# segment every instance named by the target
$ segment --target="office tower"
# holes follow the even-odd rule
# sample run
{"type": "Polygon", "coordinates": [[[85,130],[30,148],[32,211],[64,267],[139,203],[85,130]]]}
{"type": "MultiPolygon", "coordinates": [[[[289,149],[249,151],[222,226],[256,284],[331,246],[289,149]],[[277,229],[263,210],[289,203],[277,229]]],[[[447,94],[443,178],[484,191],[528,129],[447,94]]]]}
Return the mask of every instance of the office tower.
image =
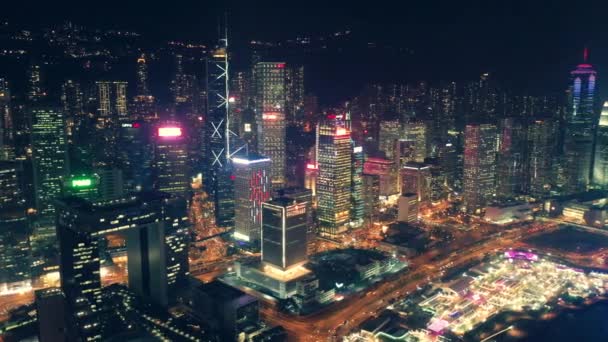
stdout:
{"type": "Polygon", "coordinates": [[[122,169],[111,166],[100,166],[93,168],[93,173],[99,176],[98,191],[98,199],[101,201],[114,200],[123,196],[125,189],[122,169]]]}
{"type": "Polygon", "coordinates": [[[237,157],[233,158],[234,171],[235,217],[235,230],[234,237],[239,240],[249,242],[252,247],[259,248],[262,207],[262,203],[268,200],[271,196],[272,185],[270,180],[271,160],[266,157],[254,154],[251,154],[245,157],[237,157]]]}
{"type": "Polygon", "coordinates": [[[231,105],[229,100],[228,47],[227,37],[223,38],[217,48],[213,50],[211,55],[207,60],[207,118],[204,131],[205,137],[205,155],[203,167],[203,178],[205,182],[205,188],[215,205],[216,224],[221,227],[230,227],[234,225],[234,185],[231,179],[232,167],[230,160],[233,154],[230,142],[229,115],[231,105]]]}
{"type": "Polygon", "coordinates": [[[414,141],[415,161],[418,162],[424,162],[424,160],[428,155],[428,137],[427,126],[425,122],[419,121],[413,121],[404,125],[403,129],[404,139],[408,141],[414,141]]]}
{"type": "Polygon", "coordinates": [[[374,175],[379,176],[379,195],[384,199],[397,195],[401,192],[399,188],[399,172],[396,167],[394,161],[382,158],[369,157],[366,161],[365,160],[363,174],[374,175]]]}
{"type": "Polygon", "coordinates": [[[64,178],[63,184],[62,197],[68,196],[72,196],[79,197],[85,199],[89,201],[94,201],[99,199],[99,187],[100,177],[96,174],[87,174],[71,175],[64,178]]]}
{"type": "Polygon", "coordinates": [[[440,145],[438,151],[438,157],[439,165],[445,177],[445,184],[448,189],[457,189],[459,185],[460,181],[458,170],[458,155],[456,147],[458,138],[459,137],[449,134],[446,140],[446,142],[440,145]]]}
{"type": "Polygon", "coordinates": [[[141,53],[141,56],[137,60],[137,67],[136,76],[137,80],[136,84],[137,90],[136,95],[140,95],[145,96],[150,95],[149,86],[149,82],[148,69],[145,55],[141,53]]]}
{"type": "Polygon", "coordinates": [[[394,154],[394,158],[395,164],[398,169],[402,168],[407,162],[414,161],[416,160],[416,142],[412,140],[400,139],[395,141],[394,154]]]}
{"type": "Polygon", "coordinates": [[[262,204],[262,221],[261,240],[262,244],[261,257],[263,263],[285,270],[292,268],[292,267],[305,264],[307,260],[307,222],[306,203],[300,202],[284,197],[280,197],[262,204]]]}
{"type": "Polygon", "coordinates": [[[435,129],[437,133],[437,137],[439,141],[444,142],[449,131],[455,129],[455,123],[456,107],[458,100],[457,89],[457,85],[455,82],[441,83],[440,86],[436,91],[435,96],[431,99],[433,100],[432,107],[435,125],[435,129]]]}
{"type": "Polygon", "coordinates": [[[608,101],[604,103],[604,104],[602,109],[596,134],[595,156],[594,160],[593,177],[593,184],[603,189],[608,188],[608,101]]]}
{"type": "Polygon", "coordinates": [[[256,101],[258,129],[258,152],[268,157],[272,160],[271,176],[273,187],[278,188],[285,186],[286,117],[285,108],[286,91],[285,86],[285,63],[279,62],[261,62],[256,64],[254,69],[256,89],[256,101]]]}
{"type": "Polygon", "coordinates": [[[60,288],[51,287],[35,291],[35,297],[36,313],[38,325],[38,338],[40,342],[47,342],[66,341],[69,333],[66,324],[66,317],[65,296],[60,288]]]}
{"type": "Polygon", "coordinates": [[[97,87],[98,115],[102,118],[114,118],[127,116],[127,97],[126,93],[127,89],[127,82],[121,81],[99,81],[95,83],[97,87]]]}
{"type": "Polygon", "coordinates": [[[319,224],[319,233],[323,235],[335,236],[347,229],[347,224],[350,220],[351,198],[351,166],[352,151],[350,131],[345,126],[345,122],[338,119],[328,119],[317,125],[316,149],[317,163],[319,172],[317,182],[317,191],[318,205],[317,209],[319,224]]]}
{"type": "Polygon", "coordinates": [[[300,126],[304,123],[304,96],[305,92],[304,85],[304,66],[288,66],[285,71],[286,82],[285,87],[285,92],[286,96],[285,101],[285,112],[287,123],[300,126]]]}
{"type": "Polygon", "coordinates": [[[27,99],[32,102],[37,102],[43,100],[47,95],[42,83],[42,77],[41,68],[39,64],[30,64],[28,71],[27,94],[27,99]]]}
{"type": "Polygon", "coordinates": [[[212,281],[212,282],[201,284],[192,289],[192,307],[195,315],[206,322],[212,322],[216,323],[220,332],[220,337],[222,341],[237,341],[240,334],[250,329],[258,323],[259,319],[259,304],[258,299],[238,289],[219,281],[212,281]]]}
{"type": "Polygon", "coordinates": [[[289,187],[277,191],[277,197],[285,197],[295,201],[299,203],[304,203],[306,207],[306,215],[307,237],[308,242],[307,247],[308,252],[311,253],[314,246],[310,242],[315,239],[316,232],[316,228],[313,221],[313,215],[312,211],[313,207],[313,197],[312,190],[299,187],[289,187]]]}
{"type": "Polygon", "coordinates": [[[436,203],[446,198],[447,194],[446,178],[446,174],[441,166],[439,158],[425,158],[425,163],[429,168],[429,198],[431,203],[436,203]]]}
{"type": "Polygon", "coordinates": [[[552,177],[553,173],[553,160],[556,140],[555,133],[555,122],[551,119],[539,119],[532,120],[528,127],[528,170],[527,175],[530,195],[537,198],[541,198],[549,195],[553,181],[552,177]]]}
{"type": "Polygon", "coordinates": [[[119,146],[124,146],[117,151],[117,164],[122,171],[124,181],[125,191],[129,192],[136,191],[148,191],[152,189],[152,174],[154,157],[153,140],[152,125],[139,121],[127,121],[121,123],[118,129],[118,140],[119,146]]]}
{"type": "Polygon", "coordinates": [[[464,194],[463,198],[466,211],[470,213],[480,213],[485,207],[494,198],[495,188],[494,183],[495,179],[496,159],[496,126],[489,124],[468,124],[465,129],[464,173],[463,180],[464,194]]]}
{"type": "Polygon", "coordinates": [[[136,80],[136,94],[133,100],[131,111],[135,119],[150,121],[154,119],[156,115],[155,100],[150,91],[149,86],[149,78],[147,61],[145,55],[143,54],[137,59],[136,80]]]}
{"type": "Polygon", "coordinates": [[[388,159],[393,159],[395,156],[395,142],[400,139],[402,130],[400,122],[397,119],[392,121],[380,121],[379,146],[379,150],[384,153],[385,157],[388,159]]]}
{"type": "MultiPolygon", "coordinates": [[[[101,340],[102,323],[100,318],[102,307],[99,250],[99,238],[93,235],[93,222],[82,222],[86,214],[78,213],[79,209],[75,203],[68,202],[64,205],[58,204],[57,235],[59,243],[61,288],[67,297],[69,308],[77,327],[79,337],[86,340],[101,340]]],[[[86,203],[83,199],[80,203],[86,203]]],[[[95,225],[100,223],[94,221],[95,225]]]]}
{"type": "Polygon", "coordinates": [[[405,193],[400,196],[398,203],[398,222],[412,223],[416,223],[418,221],[419,207],[419,203],[418,199],[419,195],[416,193],[405,193]]]}
{"type": "Polygon", "coordinates": [[[585,191],[590,182],[589,181],[591,172],[593,143],[596,118],[595,114],[596,82],[597,74],[592,65],[587,63],[587,51],[585,50],[584,64],[580,64],[571,73],[571,85],[569,90],[568,109],[566,120],[566,131],[564,141],[564,163],[566,177],[565,192],[570,194],[585,191]]]}
{"type": "Polygon", "coordinates": [[[514,118],[503,118],[499,122],[497,163],[496,172],[496,192],[497,196],[507,199],[522,194],[527,187],[525,181],[525,172],[527,168],[526,157],[526,128],[521,120],[514,118]]]}
{"type": "Polygon", "coordinates": [[[363,224],[365,212],[363,197],[363,172],[365,160],[365,157],[362,146],[354,146],[354,143],[353,146],[351,161],[352,164],[351,169],[351,209],[350,218],[352,227],[359,227],[363,224]]]}
{"type": "Polygon", "coordinates": [[[80,116],[84,115],[84,95],[80,86],[80,83],[72,80],[66,80],[61,87],[61,101],[63,106],[63,110],[66,116],[73,119],[80,116]]]}
{"type": "MultiPolygon", "coordinates": [[[[194,75],[185,73],[184,68],[184,56],[180,54],[175,54],[175,70],[171,82],[170,87],[173,103],[176,107],[178,114],[187,114],[188,111],[199,112],[199,89],[197,77],[194,75]],[[187,113],[183,113],[184,109],[187,113]],[[181,108],[182,113],[179,113],[181,108]]],[[[213,59],[216,59],[215,50],[213,59]]]]}
{"type": "Polygon", "coordinates": [[[313,123],[315,119],[319,112],[319,106],[317,97],[313,95],[306,95],[304,101],[304,118],[305,120],[304,125],[304,129],[306,132],[310,132],[314,129],[313,123]]]}
{"type": "Polygon", "coordinates": [[[313,206],[316,207],[317,203],[316,198],[317,200],[317,181],[319,172],[318,167],[316,163],[307,163],[305,172],[305,176],[304,187],[307,189],[311,190],[313,198],[313,206]]]}
{"type": "MultiPolygon", "coordinates": [[[[31,109],[32,125],[31,139],[32,143],[32,155],[34,171],[34,182],[36,206],[39,218],[49,224],[54,221],[55,211],[53,201],[60,195],[62,186],[62,177],[68,174],[67,152],[64,116],[63,112],[55,108],[43,107],[40,107],[31,109]]],[[[53,229],[52,228],[50,234],[54,236],[53,229]]]]}
{"type": "Polygon", "coordinates": [[[0,209],[24,206],[25,204],[23,176],[23,167],[22,163],[14,161],[0,161],[0,209]]]}
{"type": "Polygon", "coordinates": [[[365,218],[369,219],[371,224],[372,219],[379,210],[380,182],[380,176],[373,174],[367,174],[363,173],[363,190],[364,214],[365,218]]]}
{"type": "Polygon", "coordinates": [[[408,162],[401,170],[402,185],[401,194],[412,193],[418,195],[417,200],[420,205],[426,205],[430,204],[431,196],[431,169],[429,165],[422,163],[412,162],[408,162]]]}
{"type": "Polygon", "coordinates": [[[0,160],[11,160],[14,156],[15,152],[14,139],[15,130],[13,121],[13,117],[11,107],[11,95],[8,83],[4,78],[0,78],[0,160]]]}
{"type": "Polygon", "coordinates": [[[186,202],[167,193],[153,192],[124,197],[110,202],[91,202],[75,197],[62,198],[58,203],[58,233],[60,249],[60,260],[61,286],[68,300],[68,304],[73,314],[98,323],[98,314],[100,309],[99,238],[109,233],[120,233],[125,235],[127,240],[128,280],[129,288],[156,303],[164,306],[173,301],[178,289],[185,283],[188,273],[188,224],[186,202]]]}
{"type": "Polygon", "coordinates": [[[190,187],[190,183],[188,165],[187,143],[185,130],[180,124],[172,123],[166,123],[158,126],[155,131],[154,140],[154,171],[156,178],[155,185],[155,189],[161,191],[180,196],[186,196],[190,187]]]}
{"type": "Polygon", "coordinates": [[[0,161],[0,292],[4,293],[16,291],[22,291],[30,286],[32,261],[31,256],[30,240],[32,229],[30,219],[27,215],[26,196],[32,196],[26,192],[26,183],[24,179],[24,169],[21,162],[0,161]]]}

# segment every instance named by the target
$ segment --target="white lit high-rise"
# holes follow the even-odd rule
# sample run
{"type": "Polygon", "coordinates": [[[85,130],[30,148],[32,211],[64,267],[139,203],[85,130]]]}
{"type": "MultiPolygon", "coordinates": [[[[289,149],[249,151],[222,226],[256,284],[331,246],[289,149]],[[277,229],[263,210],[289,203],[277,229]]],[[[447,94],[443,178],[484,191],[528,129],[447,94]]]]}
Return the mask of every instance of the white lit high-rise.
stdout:
{"type": "Polygon", "coordinates": [[[319,232],[323,235],[334,236],[346,230],[350,219],[351,199],[351,176],[352,168],[351,163],[352,153],[351,136],[350,132],[341,116],[333,116],[318,124],[316,141],[318,173],[317,188],[318,205],[317,210],[320,227],[319,232]]]}

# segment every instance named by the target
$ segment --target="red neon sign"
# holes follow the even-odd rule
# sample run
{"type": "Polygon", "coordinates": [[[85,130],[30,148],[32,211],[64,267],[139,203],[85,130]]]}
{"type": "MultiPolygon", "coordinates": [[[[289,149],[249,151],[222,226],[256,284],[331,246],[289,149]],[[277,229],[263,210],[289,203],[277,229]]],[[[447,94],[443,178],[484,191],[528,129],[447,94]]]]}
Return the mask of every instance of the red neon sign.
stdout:
{"type": "Polygon", "coordinates": [[[177,137],[182,136],[182,129],[179,127],[161,127],[158,129],[158,133],[159,137],[177,137]]]}

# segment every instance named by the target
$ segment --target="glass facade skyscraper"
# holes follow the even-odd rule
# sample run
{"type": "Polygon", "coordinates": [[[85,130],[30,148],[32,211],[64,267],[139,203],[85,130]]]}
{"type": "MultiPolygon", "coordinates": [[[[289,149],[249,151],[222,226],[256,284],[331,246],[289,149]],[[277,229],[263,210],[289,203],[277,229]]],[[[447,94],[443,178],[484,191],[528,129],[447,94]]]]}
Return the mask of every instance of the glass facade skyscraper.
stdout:
{"type": "Polygon", "coordinates": [[[465,142],[463,179],[464,195],[464,203],[466,211],[472,213],[478,213],[484,210],[487,204],[493,199],[495,191],[496,147],[496,126],[489,124],[468,124],[465,129],[465,142]]]}
{"type": "Polygon", "coordinates": [[[319,173],[316,185],[318,202],[317,210],[319,223],[319,234],[333,236],[345,231],[350,220],[351,200],[352,147],[350,130],[346,129],[346,122],[337,118],[329,118],[317,125],[316,152],[319,173]]]}
{"type": "Polygon", "coordinates": [[[61,194],[62,184],[62,177],[66,176],[69,172],[67,155],[67,147],[64,117],[63,112],[56,108],[42,107],[38,107],[31,110],[32,124],[31,136],[32,146],[32,153],[34,173],[34,182],[36,206],[40,225],[50,225],[50,228],[46,230],[49,235],[54,236],[54,231],[55,209],[53,201],[61,194]]]}
{"type": "Polygon", "coordinates": [[[254,154],[248,156],[233,158],[234,171],[235,207],[235,238],[242,241],[248,242],[252,247],[259,248],[261,220],[262,212],[262,203],[270,199],[272,192],[272,184],[270,180],[271,160],[267,157],[254,154]]]}
{"type": "Polygon", "coordinates": [[[285,185],[286,115],[285,109],[286,105],[286,86],[285,63],[279,62],[260,62],[255,65],[254,71],[256,90],[256,110],[258,133],[258,152],[272,159],[271,176],[273,187],[280,188],[285,185]]]}
{"type": "Polygon", "coordinates": [[[592,65],[585,63],[579,65],[571,73],[571,82],[567,115],[566,120],[566,128],[564,142],[564,166],[566,177],[565,192],[570,194],[585,191],[590,184],[590,180],[596,119],[595,112],[596,88],[597,74],[592,65]]]}
{"type": "Polygon", "coordinates": [[[188,170],[188,156],[186,134],[185,130],[181,125],[173,123],[161,124],[156,128],[154,137],[155,143],[154,147],[155,151],[154,165],[156,176],[156,188],[157,190],[180,196],[186,196],[190,186],[190,182],[188,170]]]}
{"type": "Polygon", "coordinates": [[[262,254],[262,262],[266,263],[284,270],[303,264],[307,261],[307,204],[303,202],[299,202],[285,197],[281,197],[262,204],[262,228],[261,232],[262,254]]]}

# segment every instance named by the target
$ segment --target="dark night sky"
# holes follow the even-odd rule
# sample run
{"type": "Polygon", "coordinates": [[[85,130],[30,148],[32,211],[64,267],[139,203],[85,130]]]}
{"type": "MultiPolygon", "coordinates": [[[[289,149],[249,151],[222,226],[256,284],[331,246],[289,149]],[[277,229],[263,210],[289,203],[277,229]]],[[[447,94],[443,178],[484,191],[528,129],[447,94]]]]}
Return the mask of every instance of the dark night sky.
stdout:
{"type": "Polygon", "coordinates": [[[215,1],[106,1],[82,1],[74,3],[44,1],[36,7],[25,1],[12,1],[4,5],[4,16],[11,20],[30,24],[57,23],[67,19],[92,26],[128,28],[141,32],[152,38],[161,40],[173,38],[207,41],[215,37],[218,15],[228,8],[232,40],[292,38],[299,34],[325,33],[350,27],[358,38],[394,44],[414,49],[416,57],[409,68],[427,73],[429,79],[450,78],[459,73],[470,73],[472,79],[481,71],[493,71],[504,81],[514,83],[529,83],[533,86],[562,88],[567,79],[567,72],[582,59],[582,48],[589,45],[591,59],[601,74],[608,62],[608,1],[524,1],[496,0],[474,1],[331,1],[215,1]]]}

